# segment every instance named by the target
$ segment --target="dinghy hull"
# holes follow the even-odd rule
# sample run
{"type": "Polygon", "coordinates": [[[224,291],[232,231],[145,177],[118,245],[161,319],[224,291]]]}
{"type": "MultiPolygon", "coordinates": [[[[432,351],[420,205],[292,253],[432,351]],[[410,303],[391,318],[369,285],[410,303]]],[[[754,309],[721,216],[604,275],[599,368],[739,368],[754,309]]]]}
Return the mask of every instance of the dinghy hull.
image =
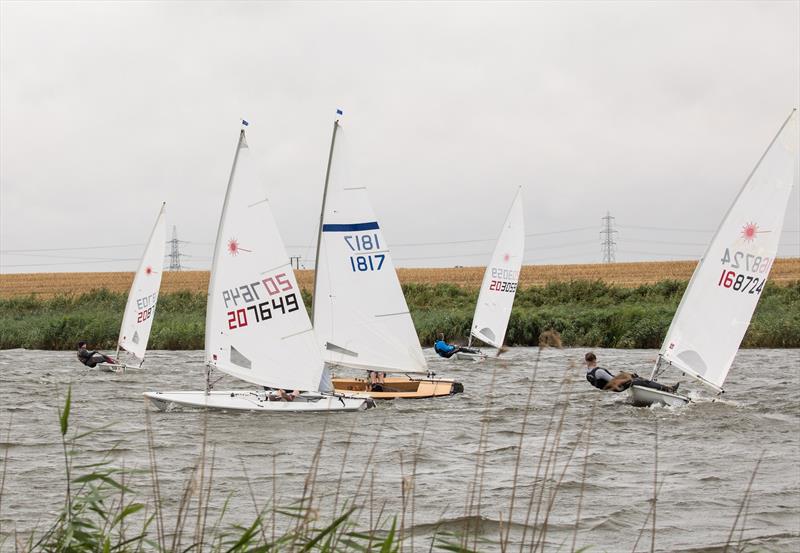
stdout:
{"type": "Polygon", "coordinates": [[[131,366],[122,363],[112,364],[106,363],[102,363],[97,365],[98,370],[102,372],[117,373],[122,373],[127,371],[131,369],[137,369],[141,368],[135,365],[131,366]]]}
{"type": "Polygon", "coordinates": [[[249,411],[277,413],[335,411],[357,411],[374,407],[374,402],[368,398],[341,397],[317,394],[304,394],[292,401],[266,401],[264,392],[238,390],[234,391],[187,391],[145,392],[143,395],[150,400],[153,405],[163,412],[183,408],[194,408],[236,411],[249,411]]]}
{"type": "Polygon", "coordinates": [[[476,353],[461,352],[457,352],[454,356],[457,360],[462,360],[481,361],[487,359],[488,356],[480,351],[476,353]]]}
{"type": "Polygon", "coordinates": [[[636,406],[667,405],[667,406],[678,407],[685,405],[691,401],[688,397],[663,391],[645,387],[634,385],[628,389],[631,398],[632,404],[636,406]]]}
{"type": "Polygon", "coordinates": [[[444,379],[434,379],[428,378],[414,379],[406,377],[385,377],[382,391],[372,391],[366,379],[360,378],[334,378],[332,382],[336,393],[350,394],[354,393],[366,395],[374,399],[383,399],[388,400],[401,398],[410,399],[419,399],[441,397],[446,397],[463,392],[463,385],[452,380],[444,379]]]}

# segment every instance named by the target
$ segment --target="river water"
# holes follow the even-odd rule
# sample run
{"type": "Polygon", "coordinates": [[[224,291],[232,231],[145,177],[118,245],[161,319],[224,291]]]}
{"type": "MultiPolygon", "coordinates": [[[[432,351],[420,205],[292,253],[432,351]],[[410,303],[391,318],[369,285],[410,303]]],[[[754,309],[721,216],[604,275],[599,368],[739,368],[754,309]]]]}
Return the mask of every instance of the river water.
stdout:
{"type": "MultiPolygon", "coordinates": [[[[576,548],[591,546],[591,551],[650,551],[656,451],[658,486],[655,541],[656,551],[722,551],[736,522],[733,540],[751,551],[800,551],[800,350],[741,350],[721,398],[714,401],[686,378],[682,384],[697,400],[685,408],[637,408],[628,404],[626,394],[603,393],[588,386],[581,363],[584,350],[512,348],[504,356],[481,363],[439,359],[426,349],[432,370],[464,382],[465,393],[451,398],[384,402],[375,409],[354,414],[273,416],[247,413],[158,412],[146,406],[140,393],[147,390],[203,389],[202,351],[150,352],[144,370],[116,376],[81,367],[72,352],[0,351],[0,437],[7,460],[0,514],[0,534],[39,532],[56,516],[64,497],[63,459],[57,413],[69,383],[73,383],[72,428],[88,429],[111,425],[81,440],[79,460],[94,460],[115,448],[108,458],[117,466],[149,468],[146,412],[149,417],[168,529],[200,450],[204,432],[215,457],[209,521],[230,495],[225,524],[248,524],[273,497],[284,506],[300,497],[320,439],[325,434],[313,489],[321,519],[358,491],[360,523],[396,514],[408,541],[404,550],[427,551],[432,534],[477,532],[477,550],[498,551],[499,521],[507,521],[512,494],[515,502],[510,533],[511,551],[519,550],[520,541],[543,540],[546,551],[571,551],[577,520],[576,548]],[[481,484],[475,487],[476,459],[482,459],[481,484]],[[761,461],[746,502],[744,497],[760,455],[761,461]],[[482,429],[486,437],[484,447],[479,447],[482,429]],[[523,419],[527,425],[519,449],[523,419]]],[[[657,352],[650,350],[596,350],[601,366],[647,374],[657,352]]],[[[133,486],[143,498],[151,492],[148,474],[133,486]]],[[[244,387],[227,378],[217,388],[244,387]]],[[[13,539],[5,539],[3,549],[13,549],[13,539]]],[[[671,383],[676,375],[665,375],[662,381],[671,383]]]]}

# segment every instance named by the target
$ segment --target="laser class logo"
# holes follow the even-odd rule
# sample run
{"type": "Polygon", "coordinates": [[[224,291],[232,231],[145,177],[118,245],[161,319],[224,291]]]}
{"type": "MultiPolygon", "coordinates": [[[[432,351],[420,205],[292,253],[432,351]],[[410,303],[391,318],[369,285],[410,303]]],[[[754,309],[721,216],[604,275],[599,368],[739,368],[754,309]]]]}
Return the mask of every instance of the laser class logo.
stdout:
{"type": "Polygon", "coordinates": [[[228,253],[232,256],[237,256],[241,252],[251,252],[251,250],[247,249],[241,247],[237,239],[235,238],[231,238],[228,243],[227,248],[228,253]]]}
{"type": "Polygon", "coordinates": [[[754,241],[758,233],[769,232],[758,229],[758,224],[750,222],[743,226],[741,233],[741,236],[745,241],[750,242],[754,241]]]}

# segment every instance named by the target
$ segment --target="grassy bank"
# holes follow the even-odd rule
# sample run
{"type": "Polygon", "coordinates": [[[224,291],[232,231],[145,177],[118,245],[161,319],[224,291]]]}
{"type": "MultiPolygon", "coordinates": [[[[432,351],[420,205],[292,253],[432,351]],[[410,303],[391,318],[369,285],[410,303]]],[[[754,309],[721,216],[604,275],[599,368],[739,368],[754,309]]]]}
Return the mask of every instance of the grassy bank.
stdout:
{"type": "MultiPolygon", "coordinates": [[[[536,345],[542,330],[553,329],[559,332],[565,346],[633,348],[659,348],[686,285],[686,282],[666,281],[631,288],[611,285],[598,281],[575,281],[521,289],[517,296],[506,340],[509,345],[527,346],[536,345]]],[[[73,349],[77,340],[86,339],[94,348],[114,349],[126,298],[126,294],[101,290],[81,295],[59,296],[50,299],[20,298],[0,300],[0,349],[18,348],[62,350],[73,349]]],[[[405,284],[404,289],[422,345],[431,345],[438,332],[444,332],[451,341],[465,340],[470,326],[478,291],[449,284],[405,284]]],[[[786,286],[767,285],[743,344],[747,347],[800,347],[800,280],[786,286]]],[[[161,295],[150,341],[151,349],[202,349],[204,336],[205,293],[176,292],[161,295]]],[[[310,296],[306,293],[303,297],[310,306],[310,296]]]]}

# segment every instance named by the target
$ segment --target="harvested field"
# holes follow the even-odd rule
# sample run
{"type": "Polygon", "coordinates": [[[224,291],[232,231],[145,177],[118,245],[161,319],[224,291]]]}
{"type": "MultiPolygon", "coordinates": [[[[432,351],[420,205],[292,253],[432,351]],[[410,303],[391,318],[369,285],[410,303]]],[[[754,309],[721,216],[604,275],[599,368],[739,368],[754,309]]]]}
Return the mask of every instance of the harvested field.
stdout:
{"type": "MultiPolygon", "coordinates": [[[[577,280],[599,280],[609,284],[630,287],[667,280],[689,280],[696,264],[695,260],[694,261],[649,262],[602,264],[556,265],[534,265],[522,267],[521,287],[540,286],[552,282],[565,282],[577,280]]],[[[64,294],[78,294],[102,288],[115,292],[128,292],[134,273],[124,272],[93,273],[33,273],[0,275],[0,298],[6,298],[33,295],[43,298],[64,294]]],[[[397,269],[402,283],[451,283],[462,287],[474,289],[480,285],[484,271],[484,267],[462,267],[458,268],[437,268],[397,269]]],[[[162,290],[167,293],[181,291],[202,292],[207,290],[209,271],[164,272],[162,290]]],[[[778,284],[785,284],[800,280],[800,258],[777,259],[770,274],[770,282],[778,284]]],[[[302,288],[309,291],[313,285],[313,270],[299,270],[297,277],[302,288]]]]}

